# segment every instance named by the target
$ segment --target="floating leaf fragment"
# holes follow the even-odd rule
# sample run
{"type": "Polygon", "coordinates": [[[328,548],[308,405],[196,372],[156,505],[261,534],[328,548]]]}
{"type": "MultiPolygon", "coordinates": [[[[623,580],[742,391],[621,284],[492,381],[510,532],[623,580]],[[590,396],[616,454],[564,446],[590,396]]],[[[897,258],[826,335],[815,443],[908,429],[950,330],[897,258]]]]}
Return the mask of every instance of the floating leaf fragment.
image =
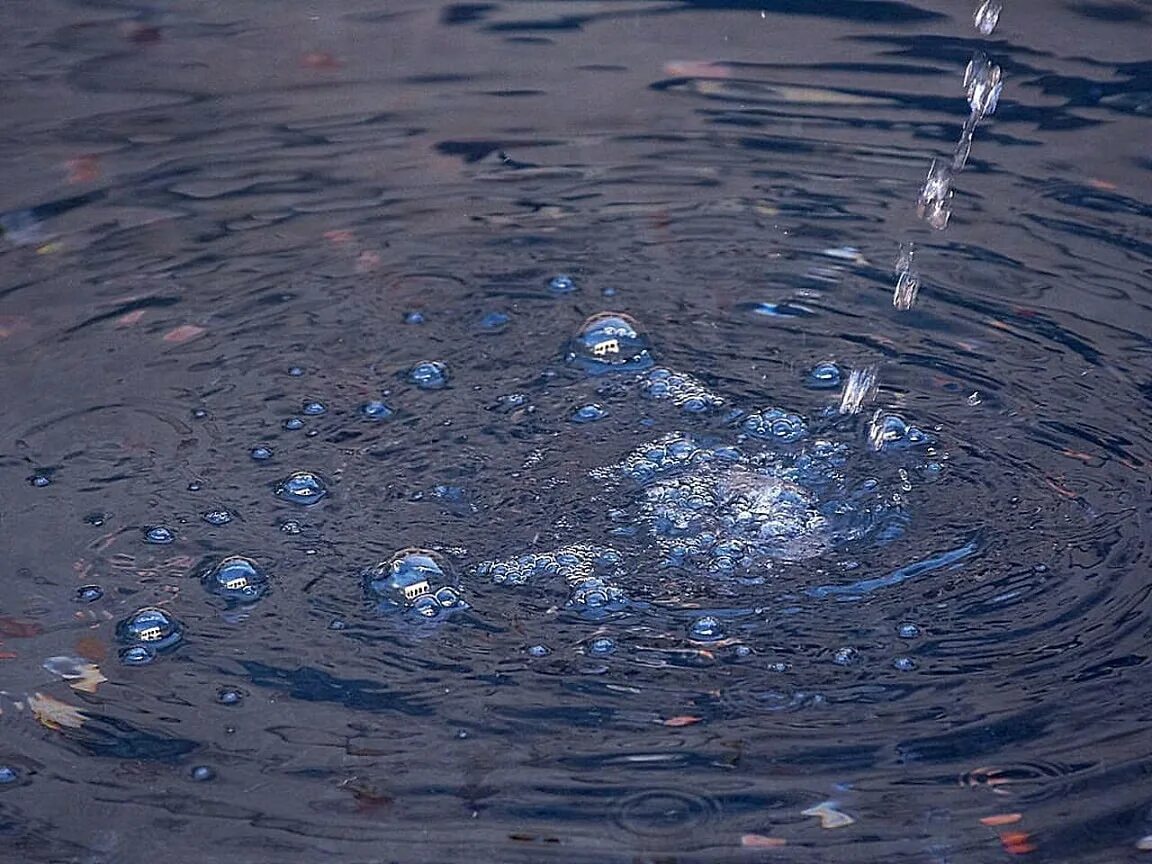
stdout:
{"type": "Polygon", "coordinates": [[[27,704],[37,721],[47,728],[55,730],[66,728],[78,729],[82,727],[85,722],[86,718],[82,711],[76,707],[41,693],[33,693],[28,697],[27,704]]]}
{"type": "Polygon", "coordinates": [[[1016,855],[1025,854],[1035,851],[1037,847],[1031,841],[1031,835],[1026,832],[1004,832],[1000,834],[1001,843],[1006,852],[1016,855]]]}
{"type": "Polygon", "coordinates": [[[43,628],[39,623],[32,621],[24,621],[9,617],[0,617],[0,635],[13,638],[30,638],[43,634],[43,628]]]}
{"type": "Polygon", "coordinates": [[[826,801],[802,811],[802,815],[820,817],[822,829],[834,829],[844,827],[854,823],[855,819],[847,814],[836,809],[836,801],[826,801]]]}
{"type": "Polygon", "coordinates": [[[1020,821],[1023,816],[1019,813],[1003,813],[984,817],[979,820],[982,825],[993,827],[1002,826],[1016,823],[1020,821]]]}
{"type": "Polygon", "coordinates": [[[679,715],[661,721],[663,726],[674,727],[680,727],[689,726],[701,722],[702,718],[690,715],[679,715]]]}
{"type": "Polygon", "coordinates": [[[87,662],[83,657],[56,656],[46,659],[42,664],[44,668],[66,680],[73,689],[90,693],[94,693],[99,684],[108,680],[94,663],[87,662]]]}
{"type": "Polygon", "coordinates": [[[779,848],[787,845],[787,840],[783,838],[757,834],[745,834],[741,836],[741,846],[748,848],[779,848]]]}
{"type": "Polygon", "coordinates": [[[162,341],[171,344],[182,344],[190,341],[202,335],[206,332],[206,328],[190,324],[185,324],[177,327],[168,332],[162,337],[162,341]]]}

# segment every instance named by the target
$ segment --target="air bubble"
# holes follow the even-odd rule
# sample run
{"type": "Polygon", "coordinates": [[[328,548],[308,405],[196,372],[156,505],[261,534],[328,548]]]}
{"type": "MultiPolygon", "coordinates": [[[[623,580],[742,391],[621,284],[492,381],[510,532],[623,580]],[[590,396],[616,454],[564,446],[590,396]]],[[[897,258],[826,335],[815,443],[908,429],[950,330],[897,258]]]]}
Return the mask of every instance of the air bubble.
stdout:
{"type": "Polygon", "coordinates": [[[912,658],[908,657],[898,657],[893,660],[892,664],[894,668],[900,671],[914,671],[918,666],[917,662],[912,658]]]}
{"type": "Polygon", "coordinates": [[[374,400],[364,403],[360,408],[360,412],[362,416],[370,420],[386,420],[390,418],[395,414],[394,410],[385,403],[378,400],[374,400]]]}
{"type": "Polygon", "coordinates": [[[594,656],[607,656],[615,653],[617,648],[616,644],[612,639],[605,637],[599,637],[591,640],[587,646],[587,654],[594,656]]]}
{"type": "Polygon", "coordinates": [[[849,666],[854,664],[858,661],[860,656],[857,649],[850,647],[841,647],[834,652],[833,659],[833,663],[842,666],[849,666]]]}
{"type": "Polygon", "coordinates": [[[20,778],[19,774],[13,767],[6,765],[0,765],[0,785],[8,785],[17,782],[20,778]]]}
{"type": "Polygon", "coordinates": [[[798,415],[776,408],[770,408],[748,415],[741,424],[742,431],[754,438],[775,441],[782,443],[792,443],[807,436],[807,428],[803,419],[798,415]]]}
{"type": "Polygon", "coordinates": [[[276,487],[275,493],[280,499],[303,505],[312,505],[324,498],[328,493],[326,485],[318,475],[307,471],[298,471],[290,475],[276,487]]]}
{"type": "Polygon", "coordinates": [[[202,519],[209,524],[216,526],[227,524],[232,521],[233,516],[227,509],[221,508],[218,508],[208,511],[202,514],[202,519]]]}
{"type": "Polygon", "coordinates": [[[253,561],[242,556],[231,556],[222,560],[204,572],[201,577],[202,584],[208,592],[231,601],[243,603],[254,602],[264,596],[268,588],[268,578],[253,561]]]}
{"type": "Polygon", "coordinates": [[[243,691],[236,688],[222,688],[217,691],[216,698],[217,703],[222,705],[231,706],[237,705],[242,702],[244,695],[243,691]]]}
{"type": "Polygon", "coordinates": [[[576,284],[572,278],[565,274],[561,274],[552,278],[548,284],[548,289],[554,293],[559,294],[564,294],[571,293],[577,290],[576,284]]]}
{"type": "Polygon", "coordinates": [[[448,386],[450,376],[447,367],[439,361],[422,361],[411,368],[408,374],[408,380],[418,388],[424,390],[440,390],[448,386]]]}
{"type": "Polygon", "coordinates": [[[599,404],[593,403],[581,407],[574,411],[570,418],[572,422],[580,424],[598,421],[608,416],[608,412],[599,404]]]}
{"type": "Polygon", "coordinates": [[[835,389],[840,386],[842,379],[842,372],[834,362],[823,362],[818,364],[809,371],[805,380],[805,386],[810,389],[817,390],[835,389]]]}
{"type": "Polygon", "coordinates": [[[100,600],[104,595],[104,591],[102,587],[98,585],[87,585],[77,588],[74,599],[78,602],[89,603],[100,600]]]}
{"type": "Polygon", "coordinates": [[[125,646],[144,648],[152,652],[163,651],[173,648],[181,642],[183,637],[183,628],[181,623],[164,610],[154,607],[145,607],[119,622],[116,628],[116,639],[125,646]]]}
{"type": "Polygon", "coordinates": [[[162,526],[156,526],[150,528],[145,531],[145,541],[150,544],[159,545],[164,545],[171,544],[175,539],[175,534],[169,528],[162,526]]]}
{"type": "Polygon", "coordinates": [[[510,321],[510,316],[506,313],[498,311],[494,311],[484,315],[480,321],[480,325],[483,329],[490,330],[499,330],[504,328],[510,321]]]}
{"type": "Polygon", "coordinates": [[[295,431],[304,427],[304,421],[296,417],[292,417],[285,420],[283,424],[283,428],[288,431],[295,431]]]}
{"type": "Polygon", "coordinates": [[[50,485],[51,481],[50,476],[45,473],[38,473],[29,477],[28,480],[29,484],[37,488],[42,488],[50,485]]]}
{"type": "Polygon", "coordinates": [[[201,765],[192,768],[189,775],[192,780],[196,782],[207,782],[213,780],[217,776],[215,770],[208,766],[201,765]]]}
{"type": "Polygon", "coordinates": [[[527,650],[530,656],[540,658],[548,656],[552,653],[552,649],[545,645],[535,645],[528,648],[527,650]]]}
{"type": "Polygon", "coordinates": [[[419,311],[410,311],[404,314],[404,322],[409,325],[420,325],[425,323],[425,317],[423,313],[419,311]]]}
{"type": "Polygon", "coordinates": [[[327,413],[327,406],[318,401],[311,401],[303,404],[300,412],[307,416],[321,416],[327,413]]]}
{"type": "Polygon", "coordinates": [[[250,451],[251,458],[257,461],[265,461],[272,458],[273,454],[272,449],[266,446],[257,446],[250,451]]]}
{"type": "Polygon", "coordinates": [[[362,574],[362,582],[366,597],[374,603],[377,612],[390,612],[409,609],[422,618],[435,618],[444,610],[462,608],[466,606],[455,588],[444,583],[449,581],[447,566],[437,554],[428,550],[412,548],[399,551],[390,558],[367,569],[362,574]]]}
{"type": "Polygon", "coordinates": [[[918,638],[921,634],[921,630],[916,624],[907,622],[899,625],[897,633],[900,637],[906,639],[913,639],[918,638]]]}
{"type": "Polygon", "coordinates": [[[716,641],[724,638],[724,632],[720,620],[713,616],[703,616],[692,622],[689,628],[689,637],[697,641],[716,641]]]}
{"type": "Polygon", "coordinates": [[[604,312],[593,316],[586,320],[570,344],[566,360],[591,374],[641,370],[650,367],[653,361],[647,336],[641,333],[635,321],[623,313],[604,312]]]}

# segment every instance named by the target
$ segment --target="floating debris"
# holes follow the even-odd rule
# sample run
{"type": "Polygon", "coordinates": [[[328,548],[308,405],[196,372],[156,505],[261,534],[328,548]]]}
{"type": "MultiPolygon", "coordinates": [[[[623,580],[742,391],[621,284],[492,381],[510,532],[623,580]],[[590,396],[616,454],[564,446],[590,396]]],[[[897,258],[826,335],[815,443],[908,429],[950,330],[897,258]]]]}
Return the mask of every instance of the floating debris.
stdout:
{"type": "Polygon", "coordinates": [[[41,666],[47,670],[67,681],[73,689],[90,693],[95,693],[98,685],[108,680],[101,672],[96,665],[80,657],[60,656],[55,656],[46,659],[41,666]]]}
{"type": "Polygon", "coordinates": [[[782,838],[756,834],[745,834],[741,836],[741,846],[747,848],[780,848],[787,845],[787,840],[782,838]]]}
{"type": "Polygon", "coordinates": [[[822,829],[834,829],[844,827],[853,824],[856,820],[847,814],[837,809],[836,801],[829,800],[818,804],[803,811],[801,815],[820,818],[822,829]]]}

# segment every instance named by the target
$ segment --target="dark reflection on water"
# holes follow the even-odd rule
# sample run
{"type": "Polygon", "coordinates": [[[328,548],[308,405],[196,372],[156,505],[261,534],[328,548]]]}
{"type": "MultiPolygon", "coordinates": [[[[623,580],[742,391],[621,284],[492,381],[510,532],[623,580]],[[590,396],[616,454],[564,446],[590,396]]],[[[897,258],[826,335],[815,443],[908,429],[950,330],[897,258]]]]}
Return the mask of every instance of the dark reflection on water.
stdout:
{"type": "Polygon", "coordinates": [[[969,7],[891,2],[378,4],[179,3],[156,6],[52,0],[0,6],[3,190],[0,194],[0,472],[7,492],[0,510],[0,862],[230,861],[984,861],[1018,852],[1040,860],[1137,861],[1152,842],[1148,717],[1150,262],[1148,14],[1140,3],[1007,4],[992,35],[976,32],[969,7]],[[999,108],[980,121],[942,233],[915,219],[916,200],[932,159],[949,160],[968,115],[963,69],[982,50],[1004,72],[999,108]],[[363,573],[411,547],[435,550],[444,584],[401,583],[394,599],[366,598],[363,573]],[[563,361],[584,321],[605,310],[633,318],[652,356],[612,369],[612,333],[594,332],[577,364],[563,361]],[[893,309],[893,261],[911,240],[920,282],[912,309],[893,309]],[[172,645],[142,624],[118,643],[117,623],[156,606],[184,627],[172,645]],[[205,591],[205,563],[250,558],[259,591],[230,569],[205,591]],[[854,414],[843,389],[875,372],[874,392],[854,414]]]}

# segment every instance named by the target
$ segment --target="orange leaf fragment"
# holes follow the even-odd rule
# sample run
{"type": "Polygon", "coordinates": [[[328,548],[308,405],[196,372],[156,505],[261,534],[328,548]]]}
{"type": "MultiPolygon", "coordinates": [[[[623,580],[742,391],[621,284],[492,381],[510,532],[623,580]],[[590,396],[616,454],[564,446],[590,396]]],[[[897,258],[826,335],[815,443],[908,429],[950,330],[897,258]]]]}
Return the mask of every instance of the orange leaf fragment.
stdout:
{"type": "Polygon", "coordinates": [[[78,708],[46,695],[39,693],[34,693],[28,697],[28,705],[37,721],[47,728],[57,730],[64,728],[80,728],[85,722],[85,716],[78,708]]]}
{"type": "Polygon", "coordinates": [[[1035,851],[1037,847],[1031,841],[1031,836],[1026,832],[1004,832],[1000,834],[1001,842],[1006,852],[1016,855],[1025,854],[1035,851]]]}
{"type": "Polygon", "coordinates": [[[128,327],[136,324],[144,317],[147,311],[146,309],[137,309],[120,316],[115,322],[115,326],[118,328],[128,327]]]}
{"type": "Polygon", "coordinates": [[[343,65],[341,61],[332,54],[325,52],[310,52],[303,56],[301,62],[302,66],[309,69],[325,71],[331,71],[340,69],[343,65]]]}
{"type": "Polygon", "coordinates": [[[982,825],[993,827],[1002,826],[1016,823],[1020,821],[1022,817],[1020,813],[1004,813],[983,817],[979,820],[982,825]]]}
{"type": "Polygon", "coordinates": [[[669,727],[680,727],[689,726],[701,722],[702,718],[690,715],[680,715],[663,720],[662,724],[669,727]]]}
{"type": "Polygon", "coordinates": [[[88,154],[71,158],[65,163],[68,173],[67,181],[71,184],[89,183],[97,180],[100,176],[99,160],[96,156],[88,154]]]}
{"type": "Polygon", "coordinates": [[[783,838],[769,836],[756,834],[745,834],[741,836],[741,846],[748,848],[779,848],[787,845],[787,840],[783,838]]]}
{"type": "Polygon", "coordinates": [[[202,335],[207,332],[205,328],[190,324],[185,324],[177,327],[167,333],[162,337],[162,341],[171,344],[183,344],[192,340],[202,335]]]}
{"type": "Polygon", "coordinates": [[[9,617],[0,617],[0,635],[16,638],[30,638],[43,634],[43,628],[39,623],[31,621],[23,621],[9,617]]]}

